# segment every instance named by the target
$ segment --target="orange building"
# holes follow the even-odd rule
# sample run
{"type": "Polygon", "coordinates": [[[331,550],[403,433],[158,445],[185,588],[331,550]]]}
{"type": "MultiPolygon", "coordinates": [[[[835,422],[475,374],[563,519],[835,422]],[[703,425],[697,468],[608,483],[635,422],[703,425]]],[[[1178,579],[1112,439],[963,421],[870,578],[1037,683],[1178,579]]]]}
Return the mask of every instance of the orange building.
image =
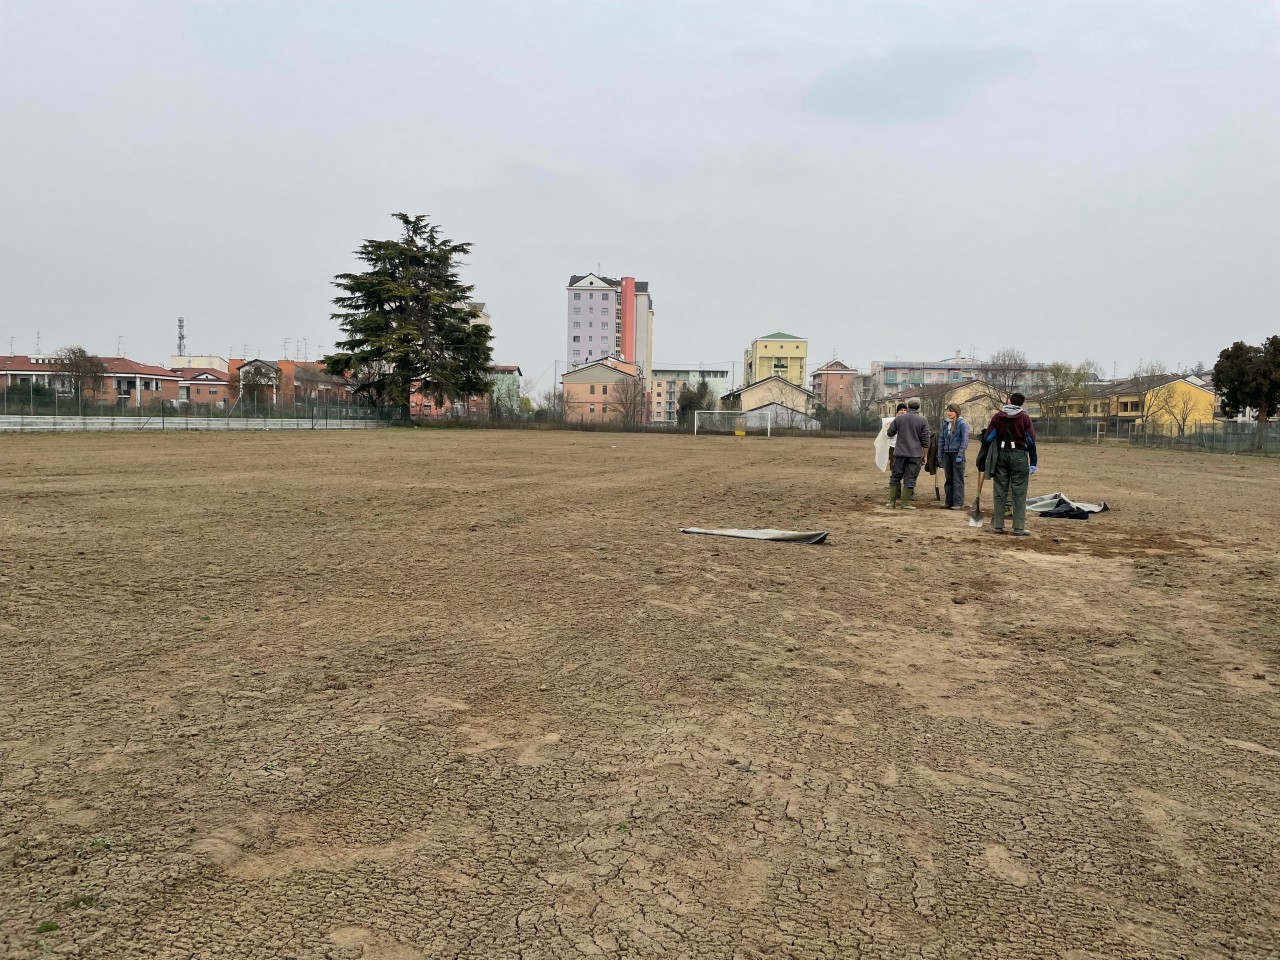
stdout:
{"type": "Polygon", "coordinates": [[[815,404],[831,412],[853,413],[858,397],[858,371],[847,366],[837,359],[833,359],[824,364],[811,374],[811,390],[814,395],[815,404]]]}
{"type": "Polygon", "coordinates": [[[635,426],[646,422],[649,404],[644,380],[637,365],[610,356],[568,372],[562,376],[562,385],[565,419],[573,423],[635,426]]]}

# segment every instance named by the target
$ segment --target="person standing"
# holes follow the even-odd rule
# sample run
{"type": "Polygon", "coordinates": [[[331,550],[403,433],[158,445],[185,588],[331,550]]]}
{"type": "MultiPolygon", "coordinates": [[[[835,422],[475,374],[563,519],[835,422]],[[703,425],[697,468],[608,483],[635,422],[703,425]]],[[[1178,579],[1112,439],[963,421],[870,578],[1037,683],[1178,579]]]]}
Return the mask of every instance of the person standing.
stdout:
{"type": "Polygon", "coordinates": [[[938,439],[938,455],[944,471],[945,509],[963,509],[965,493],[965,463],[970,432],[969,424],[963,419],[959,405],[952,403],[947,406],[943,425],[938,439]]]}
{"type": "Polygon", "coordinates": [[[1026,501],[1029,479],[1037,471],[1038,459],[1034,429],[1031,419],[1023,408],[1025,397],[1020,393],[1013,393],[1008,403],[996,412],[983,434],[984,444],[990,444],[986,458],[986,475],[993,478],[993,502],[995,506],[990,532],[1004,535],[1005,505],[1007,499],[1012,498],[1013,536],[1030,536],[1026,526],[1026,501]]]}
{"type": "MultiPolygon", "coordinates": [[[[896,417],[904,412],[908,409],[906,403],[898,402],[893,418],[884,418],[882,429],[885,433],[887,441],[888,453],[887,467],[892,468],[895,447],[897,439],[895,435],[887,435],[888,428],[896,417]]],[[[886,506],[893,507],[893,500],[887,502],[886,506]]],[[[885,467],[880,467],[883,471],[885,467]]]]}
{"type": "Polygon", "coordinates": [[[917,509],[912,505],[916,483],[921,467],[921,462],[930,444],[930,428],[927,419],[919,413],[920,401],[912,397],[907,404],[907,411],[898,415],[889,426],[887,433],[891,439],[896,438],[893,450],[893,461],[890,482],[889,508],[896,508],[900,499],[903,509],[917,509]]]}

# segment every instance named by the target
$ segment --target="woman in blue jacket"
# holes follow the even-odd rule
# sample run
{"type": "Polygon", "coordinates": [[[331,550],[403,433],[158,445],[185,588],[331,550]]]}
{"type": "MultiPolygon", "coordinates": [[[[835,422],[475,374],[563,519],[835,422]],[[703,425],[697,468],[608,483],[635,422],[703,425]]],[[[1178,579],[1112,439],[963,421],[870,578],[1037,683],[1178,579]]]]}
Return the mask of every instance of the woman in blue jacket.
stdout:
{"type": "Polygon", "coordinates": [[[953,403],[946,407],[946,418],[939,434],[938,449],[938,458],[944,470],[945,480],[945,509],[963,509],[965,489],[964,474],[970,431],[969,424],[962,418],[960,406],[953,403]]]}

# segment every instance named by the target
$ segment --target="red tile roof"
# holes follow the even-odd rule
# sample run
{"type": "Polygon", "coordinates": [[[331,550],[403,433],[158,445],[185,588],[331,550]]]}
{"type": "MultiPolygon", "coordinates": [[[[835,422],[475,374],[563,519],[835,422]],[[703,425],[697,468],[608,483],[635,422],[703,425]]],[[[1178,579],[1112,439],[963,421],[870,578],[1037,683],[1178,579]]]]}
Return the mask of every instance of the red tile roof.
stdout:
{"type": "Polygon", "coordinates": [[[170,379],[174,380],[181,379],[172,371],[162,367],[140,363],[131,359],[120,357],[101,357],[100,359],[106,367],[108,376],[144,376],[149,378],[170,379]]]}
{"type": "MultiPolygon", "coordinates": [[[[144,376],[148,378],[176,380],[180,378],[172,371],[158,366],[139,363],[128,358],[114,357],[100,357],[108,376],[144,376]]],[[[59,369],[57,360],[51,356],[36,357],[16,355],[14,356],[0,356],[0,371],[9,372],[56,373],[59,369]]]]}

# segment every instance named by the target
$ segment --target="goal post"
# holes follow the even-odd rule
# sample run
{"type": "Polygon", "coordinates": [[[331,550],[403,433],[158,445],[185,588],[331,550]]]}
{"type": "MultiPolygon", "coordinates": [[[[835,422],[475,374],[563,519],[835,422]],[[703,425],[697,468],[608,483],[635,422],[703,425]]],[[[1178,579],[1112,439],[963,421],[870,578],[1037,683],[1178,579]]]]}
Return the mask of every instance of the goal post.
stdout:
{"type": "Polygon", "coordinates": [[[720,410],[700,410],[694,412],[694,435],[709,434],[770,437],[773,423],[773,410],[767,409],[752,411],[720,410]]]}

